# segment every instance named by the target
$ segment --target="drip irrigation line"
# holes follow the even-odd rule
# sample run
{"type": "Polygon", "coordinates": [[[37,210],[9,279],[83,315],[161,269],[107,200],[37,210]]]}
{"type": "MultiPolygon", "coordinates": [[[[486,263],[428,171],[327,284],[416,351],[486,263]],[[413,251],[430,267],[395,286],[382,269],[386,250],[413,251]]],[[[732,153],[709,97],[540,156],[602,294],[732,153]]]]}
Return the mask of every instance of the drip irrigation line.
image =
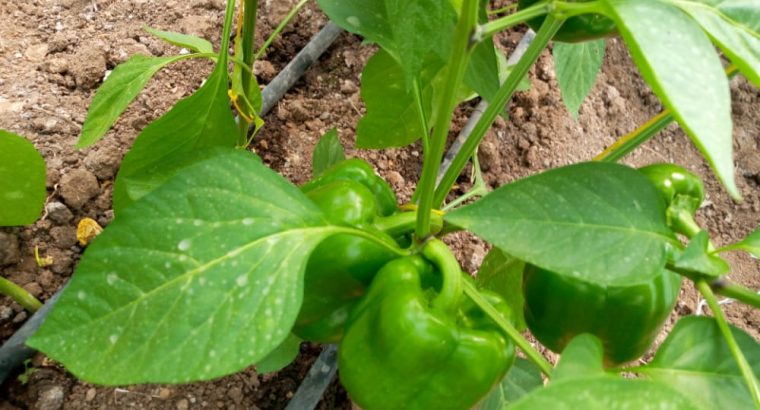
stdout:
{"type": "Polygon", "coordinates": [[[337,370],[337,346],[331,344],[324,347],[316,362],[312,365],[307,376],[301,384],[285,409],[286,410],[313,410],[318,404],[325,391],[332,381],[336,374],[337,370]]]}

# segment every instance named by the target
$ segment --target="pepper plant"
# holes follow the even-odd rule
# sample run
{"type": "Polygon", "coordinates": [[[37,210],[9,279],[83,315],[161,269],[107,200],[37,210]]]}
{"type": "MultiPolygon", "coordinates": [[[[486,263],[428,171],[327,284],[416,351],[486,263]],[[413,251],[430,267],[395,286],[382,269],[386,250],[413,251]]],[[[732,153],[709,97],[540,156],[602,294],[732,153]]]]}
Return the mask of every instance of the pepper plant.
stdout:
{"type": "MultiPolygon", "coordinates": [[[[68,288],[38,333],[28,341],[86,381],[112,385],[151,382],[179,383],[216,378],[255,364],[270,371],[290,361],[301,339],[339,343],[340,376],[351,397],[363,408],[533,408],[542,407],[707,409],[760,407],[760,345],[750,336],[728,324],[715,295],[719,293],[760,309],[760,295],[726,279],[729,267],[719,254],[740,249],[760,257],[760,235],[757,231],[740,242],[716,249],[693,217],[704,195],[700,180],[686,171],[667,164],[637,170],[613,162],[675,119],[703,153],[731,197],[741,197],[734,181],[728,74],[738,71],[760,86],[760,6],[751,2],[703,0],[520,1],[517,10],[490,10],[487,0],[318,0],[319,5],[335,23],[379,46],[362,75],[362,95],[368,110],[357,126],[357,145],[368,149],[404,146],[420,139],[424,152],[421,176],[412,203],[399,205],[387,184],[359,159],[345,160],[334,133],[318,144],[313,180],[299,189],[266,167],[255,154],[220,144],[204,144],[199,138],[237,139],[236,127],[213,127],[215,116],[200,118],[171,113],[149,126],[159,144],[184,150],[170,161],[145,157],[145,179],[131,186],[135,195],[85,253],[68,288]],[[554,169],[504,185],[468,204],[484,190],[444,202],[490,126],[551,39],[573,42],[620,34],[640,70],[668,111],[624,138],[595,160],[554,169]],[[713,317],[686,317],[679,320],[648,365],[632,364],[648,350],[673,306],[683,277],[694,282],[712,310],[713,317]],[[440,167],[455,107],[475,92],[490,103],[447,170],[440,167]],[[494,245],[475,279],[465,275],[441,237],[461,229],[471,232],[494,245]],[[491,37],[526,21],[538,30],[534,41],[506,77],[491,37]],[[546,347],[562,355],[555,368],[521,335],[526,328],[546,347]],[[713,44],[717,45],[737,68],[724,70],[713,44]],[[192,133],[176,141],[181,129],[192,133]]],[[[230,1],[217,67],[202,89],[176,107],[205,102],[229,124],[226,58],[234,2],[230,1]]],[[[584,42],[559,46],[554,54],[565,73],[581,72],[584,84],[569,84],[559,76],[565,98],[575,100],[592,85],[599,57],[584,42]]]]}

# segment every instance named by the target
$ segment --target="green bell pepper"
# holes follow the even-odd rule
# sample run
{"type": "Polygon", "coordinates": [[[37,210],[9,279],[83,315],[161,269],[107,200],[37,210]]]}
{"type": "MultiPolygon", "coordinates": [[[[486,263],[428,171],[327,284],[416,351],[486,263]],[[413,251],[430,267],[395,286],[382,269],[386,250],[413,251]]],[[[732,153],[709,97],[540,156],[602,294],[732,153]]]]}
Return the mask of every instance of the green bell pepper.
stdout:
{"type": "MultiPolygon", "coordinates": [[[[365,292],[376,272],[386,263],[397,256],[386,247],[364,238],[347,234],[340,234],[330,237],[316,247],[307,263],[304,282],[304,297],[302,306],[292,332],[302,339],[317,342],[337,342],[342,335],[344,324],[352,307],[365,292]]],[[[314,186],[305,194],[321,208],[330,222],[334,224],[360,228],[372,232],[389,243],[393,243],[393,238],[373,228],[372,223],[378,214],[375,196],[362,184],[353,180],[343,180],[337,179],[320,186],[314,186]]]]}
{"type": "Polygon", "coordinates": [[[523,288],[525,300],[524,310],[526,323],[534,336],[544,345],[555,352],[561,352],[572,338],[583,333],[590,333],[600,338],[604,345],[605,361],[607,365],[615,365],[633,360],[644,354],[656,337],[662,325],[674,307],[680,288],[681,276],[666,270],[650,279],[622,286],[600,286],[562,275],[528,264],[524,272],[523,288]]]}
{"type": "Polygon", "coordinates": [[[704,185],[698,176],[677,165],[668,163],[658,163],[639,168],[639,171],[647,177],[664,199],[667,207],[667,223],[674,231],[691,237],[701,230],[693,218],[703,201],[705,196],[704,185]]]}
{"type": "Polygon", "coordinates": [[[335,181],[344,180],[351,180],[359,183],[365,186],[373,195],[376,201],[379,216],[390,216],[398,211],[397,199],[393,190],[385,180],[376,174],[372,166],[362,159],[355,158],[342,161],[335,164],[326,170],[313,180],[308,182],[301,187],[302,192],[307,193],[317,188],[335,181]]]}
{"type": "MultiPolygon", "coordinates": [[[[352,313],[346,326],[346,332],[338,351],[340,380],[354,401],[364,409],[470,409],[502,379],[514,360],[514,347],[472,303],[462,302],[461,270],[453,256],[443,243],[434,239],[424,245],[423,254],[396,259],[385,265],[377,274],[367,294],[352,313]]],[[[506,303],[497,294],[489,294],[488,298],[506,317],[510,316],[506,303]]]]}
{"type": "MultiPolygon", "coordinates": [[[[552,40],[563,42],[574,43],[607,37],[617,34],[617,30],[614,21],[604,16],[596,14],[586,14],[571,17],[566,20],[552,40]]],[[[540,16],[527,21],[527,24],[533,29],[538,31],[546,16],[540,16]]],[[[518,10],[522,10],[539,2],[539,0],[518,0],[518,10]]],[[[581,2],[590,0],[581,0],[581,2]]]]}

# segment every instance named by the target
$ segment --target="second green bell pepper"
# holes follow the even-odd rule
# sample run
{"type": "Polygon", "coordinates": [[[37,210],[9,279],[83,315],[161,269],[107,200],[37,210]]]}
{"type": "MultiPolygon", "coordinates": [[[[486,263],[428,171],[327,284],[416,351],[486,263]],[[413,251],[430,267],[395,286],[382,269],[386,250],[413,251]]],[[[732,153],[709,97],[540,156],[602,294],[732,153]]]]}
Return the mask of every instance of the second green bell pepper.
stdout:
{"type": "MultiPolygon", "coordinates": [[[[364,409],[470,409],[500,381],[514,360],[514,347],[473,304],[462,303],[461,270],[441,241],[433,240],[425,245],[423,254],[396,259],[388,263],[378,272],[367,294],[353,312],[346,326],[346,333],[338,350],[341,381],[354,401],[364,409]]],[[[493,302],[500,296],[493,294],[488,299],[506,316],[510,316],[505,302],[493,302]]]]}

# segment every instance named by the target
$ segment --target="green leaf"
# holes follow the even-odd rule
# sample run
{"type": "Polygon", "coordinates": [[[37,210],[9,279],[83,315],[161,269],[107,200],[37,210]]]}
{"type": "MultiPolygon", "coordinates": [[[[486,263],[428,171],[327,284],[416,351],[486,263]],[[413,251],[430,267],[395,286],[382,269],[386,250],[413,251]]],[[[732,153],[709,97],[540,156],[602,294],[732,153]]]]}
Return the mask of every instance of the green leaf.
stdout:
{"type": "Polygon", "coordinates": [[[426,134],[420,114],[420,107],[425,118],[430,118],[432,110],[430,105],[433,95],[433,79],[442,66],[439,61],[432,59],[422,72],[418,81],[420,85],[420,100],[424,106],[419,107],[415,98],[414,89],[406,87],[402,67],[388,53],[381,49],[369,60],[362,73],[361,96],[365,103],[367,112],[358,122],[356,131],[357,137],[356,145],[360,148],[377,148],[400,147],[413,143],[426,134]]]}
{"type": "Polygon", "coordinates": [[[539,368],[527,359],[517,358],[514,364],[510,369],[505,377],[479,405],[479,410],[499,410],[511,403],[515,402],[532,391],[543,387],[543,381],[542,374],[539,368]]]}
{"type": "MultiPolygon", "coordinates": [[[[724,340],[717,324],[713,318],[690,316],[680,319],[661,346],[650,364],[636,370],[651,379],[670,386],[687,396],[698,398],[700,406],[704,409],[754,409],[753,401],[732,355],[724,340]]],[[[744,331],[732,326],[731,330],[756,377],[760,377],[760,344],[744,331]]]]}
{"type": "Polygon", "coordinates": [[[200,53],[214,53],[213,46],[210,42],[202,38],[196,36],[190,35],[167,31],[158,30],[150,27],[145,26],[144,30],[153,35],[167,42],[176,46],[200,53]]]}
{"type": "Polygon", "coordinates": [[[746,0],[690,0],[673,2],[696,20],[713,40],[747,78],[760,88],[760,3],[746,0]]]}
{"type": "Polygon", "coordinates": [[[572,339],[562,352],[561,356],[556,368],[552,374],[551,383],[575,379],[603,376],[603,346],[601,340],[595,336],[590,334],[581,334],[572,339]]]}
{"type": "Polygon", "coordinates": [[[728,81],[720,60],[707,36],[693,20],[676,6],[664,0],[606,0],[616,24],[644,78],[704,155],[731,196],[741,198],[734,179],[732,139],[731,103],[728,81]]]}
{"type": "Polygon", "coordinates": [[[719,251],[738,250],[743,250],[749,253],[755,257],[760,259],[760,228],[749,235],[739,242],[728,246],[719,251]]]}
{"type": "Polygon", "coordinates": [[[525,321],[523,312],[524,306],[524,299],[522,291],[522,283],[523,271],[525,266],[524,262],[505,253],[494,246],[486,256],[477,274],[476,281],[479,288],[487,289],[495,292],[504,297],[512,311],[515,323],[514,324],[518,331],[524,331],[527,327],[525,321]]]}
{"type": "Polygon", "coordinates": [[[379,45],[400,63],[406,84],[411,86],[411,80],[421,72],[427,57],[432,51],[446,61],[450,52],[451,39],[456,18],[456,13],[450,2],[437,0],[400,1],[394,0],[318,0],[319,7],[339,26],[350,32],[358,34],[379,45]]]}
{"type": "Polygon", "coordinates": [[[187,58],[187,56],[154,57],[141,55],[135,55],[125,62],[117,66],[98,89],[89,108],[77,146],[77,148],[86,148],[101,139],[127,107],[142,90],[155,73],[168,64],[187,58]]]}
{"type": "Polygon", "coordinates": [[[675,267],[681,269],[713,277],[719,277],[729,271],[730,267],[726,261],[715,255],[711,254],[709,238],[708,232],[703,230],[691,239],[687,247],[679,259],[675,263],[675,267]]]}
{"type": "Polygon", "coordinates": [[[474,203],[447,214],[445,218],[448,222],[473,232],[514,257],[552,271],[602,285],[630,284],[648,280],[659,273],[665,265],[667,250],[675,241],[665,221],[665,205],[650,182],[636,170],[617,164],[590,162],[555,169],[502,186],[474,203]]]}
{"type": "Polygon", "coordinates": [[[132,148],[125,157],[115,183],[113,196],[114,208],[117,214],[133,202],[157,186],[153,181],[166,179],[187,163],[185,157],[202,150],[214,147],[234,147],[237,140],[237,127],[229,106],[229,100],[227,92],[228,78],[225,62],[219,63],[214,71],[201,88],[192,95],[180,101],[167,113],[147,126],[138,136],[132,148]]]}
{"type": "Polygon", "coordinates": [[[44,160],[32,143],[20,136],[0,129],[0,226],[7,226],[26,225],[35,222],[39,217],[46,198],[46,166],[44,160]]]}
{"type": "Polygon", "coordinates": [[[333,165],[345,159],[345,154],[338,136],[337,130],[334,128],[325,133],[316,146],[313,154],[312,165],[312,177],[314,178],[318,176],[328,168],[333,165]]]}
{"type": "Polygon", "coordinates": [[[666,261],[667,249],[677,244],[666,224],[664,203],[650,182],[636,170],[619,164],[597,163],[582,163],[548,171],[501,187],[472,204],[451,212],[444,217],[448,222],[473,232],[514,257],[552,271],[602,285],[632,284],[647,280],[660,273],[666,261]]]}
{"type": "Polygon", "coordinates": [[[230,149],[228,155],[220,155],[189,167],[123,212],[90,245],[67,288],[39,331],[28,341],[29,345],[64,365],[79,378],[94,383],[116,385],[150,382],[177,383],[211,379],[236,372],[263,359],[287,338],[302,303],[303,275],[308,257],[317,244],[340,228],[327,226],[322,213],[294,186],[266,167],[251,154],[230,149]]]}
{"type": "Polygon", "coordinates": [[[257,373],[262,374],[272,373],[281,370],[293,362],[299,354],[300,350],[301,339],[291,333],[279,346],[262,360],[256,364],[256,369],[257,373]]]}
{"type": "Polygon", "coordinates": [[[603,39],[578,43],[569,43],[555,42],[553,48],[553,54],[558,82],[563,101],[569,112],[576,119],[582,103],[592,89],[597,76],[601,69],[604,58],[606,41],[603,39]]]}
{"type": "MultiPolygon", "coordinates": [[[[490,37],[476,44],[470,58],[464,76],[463,81],[465,85],[473,90],[484,99],[490,101],[499,89],[500,81],[499,53],[496,49],[492,38],[490,37]]],[[[487,9],[488,11],[489,1],[480,1],[479,23],[486,23],[488,19],[487,9]]],[[[457,10],[461,9],[461,6],[454,6],[457,10]]]]}
{"type": "Polygon", "coordinates": [[[645,380],[625,379],[612,376],[601,376],[596,378],[584,379],[576,379],[558,383],[552,383],[546,388],[536,390],[513,405],[506,408],[510,410],[531,410],[540,409],[563,410],[599,410],[622,409],[651,410],[695,410],[699,409],[690,399],[661,383],[645,380]]]}

